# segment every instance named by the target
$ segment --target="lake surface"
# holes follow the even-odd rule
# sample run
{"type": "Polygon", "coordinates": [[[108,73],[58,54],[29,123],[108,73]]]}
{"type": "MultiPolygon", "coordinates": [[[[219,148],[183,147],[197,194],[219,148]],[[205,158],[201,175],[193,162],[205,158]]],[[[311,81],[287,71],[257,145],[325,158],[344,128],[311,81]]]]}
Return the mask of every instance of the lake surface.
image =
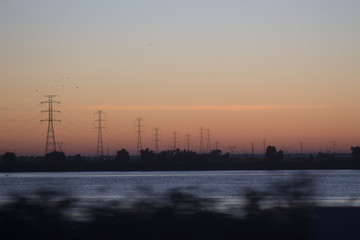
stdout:
{"type": "Polygon", "coordinates": [[[341,205],[360,206],[360,170],[318,170],[298,171],[280,170],[278,171],[173,171],[151,172],[90,172],[32,173],[0,173],[0,198],[5,199],[12,193],[27,195],[31,194],[38,190],[48,189],[66,193],[81,199],[94,199],[127,201],[144,197],[153,197],[175,188],[200,197],[213,198],[231,204],[243,200],[245,192],[249,189],[260,191],[273,189],[274,184],[289,182],[294,179],[311,179],[312,198],[322,205],[341,205]]]}

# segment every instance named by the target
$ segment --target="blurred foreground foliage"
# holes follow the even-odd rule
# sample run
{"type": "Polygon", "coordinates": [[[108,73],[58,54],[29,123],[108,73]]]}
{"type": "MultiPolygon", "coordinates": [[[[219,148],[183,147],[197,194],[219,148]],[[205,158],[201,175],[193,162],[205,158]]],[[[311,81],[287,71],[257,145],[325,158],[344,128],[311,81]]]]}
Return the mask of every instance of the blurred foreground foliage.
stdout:
{"type": "MultiPolygon", "coordinates": [[[[241,209],[235,208],[228,212],[222,212],[216,209],[216,202],[210,199],[198,197],[174,188],[159,198],[145,198],[128,205],[117,201],[110,201],[84,202],[67,195],[51,191],[39,191],[30,196],[12,195],[11,200],[3,203],[0,207],[0,233],[3,239],[109,239],[204,239],[208,240],[215,239],[320,239],[324,236],[328,239],[336,239],[339,235],[321,235],[327,225],[318,224],[321,220],[314,210],[316,205],[308,199],[312,193],[310,180],[298,176],[294,181],[278,184],[265,191],[258,191],[248,190],[246,194],[246,203],[241,209]]],[[[343,230],[353,236],[354,232],[343,230]]]]}

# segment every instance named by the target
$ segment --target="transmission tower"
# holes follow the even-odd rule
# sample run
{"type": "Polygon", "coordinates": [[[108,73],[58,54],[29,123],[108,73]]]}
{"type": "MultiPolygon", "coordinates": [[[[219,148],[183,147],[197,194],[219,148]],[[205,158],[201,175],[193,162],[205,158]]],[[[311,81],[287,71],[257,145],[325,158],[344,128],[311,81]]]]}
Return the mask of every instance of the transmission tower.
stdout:
{"type": "Polygon", "coordinates": [[[105,127],[102,127],[102,123],[105,121],[102,119],[102,115],[105,113],[102,111],[96,111],[97,119],[98,126],[96,127],[98,130],[97,148],[97,158],[102,157],[104,155],[103,148],[102,129],[105,127]]]}
{"type": "Polygon", "coordinates": [[[251,142],[251,155],[253,159],[254,157],[254,144],[255,143],[251,142]]]}
{"type": "Polygon", "coordinates": [[[135,130],[136,128],[135,133],[137,133],[137,154],[139,157],[140,152],[142,149],[142,140],[141,135],[143,132],[143,120],[140,118],[139,118],[134,121],[136,121],[135,130]]]}
{"type": "Polygon", "coordinates": [[[61,121],[59,120],[53,119],[53,113],[55,112],[59,112],[61,111],[54,110],[53,107],[53,103],[61,103],[57,101],[53,101],[53,98],[57,96],[58,95],[46,95],[44,96],[49,99],[40,103],[42,104],[47,103],[48,105],[48,110],[40,111],[43,112],[48,112],[48,118],[49,119],[41,120],[41,122],[46,121],[48,122],[48,126],[46,144],[45,151],[45,155],[48,153],[55,151],[56,151],[56,144],[55,139],[54,126],[53,122],[56,121],[61,121]]]}
{"type": "Polygon", "coordinates": [[[236,146],[229,146],[230,153],[233,155],[236,148],[236,146]]]}
{"type": "Polygon", "coordinates": [[[204,132],[203,134],[204,129],[202,126],[200,129],[200,140],[199,153],[201,154],[205,152],[204,147],[204,132]]]}
{"type": "Polygon", "coordinates": [[[187,151],[190,151],[191,147],[191,143],[190,145],[191,141],[190,143],[191,137],[190,133],[189,135],[188,133],[186,136],[186,147],[187,151]]]}
{"type": "Polygon", "coordinates": [[[210,129],[207,129],[207,134],[206,135],[207,139],[206,152],[208,152],[208,154],[211,150],[211,143],[210,139],[211,139],[210,133],[210,129]]]}
{"type": "Polygon", "coordinates": [[[264,153],[266,153],[266,139],[263,139],[263,145],[264,153]]]}
{"type": "Polygon", "coordinates": [[[219,141],[215,141],[214,147],[215,145],[215,150],[220,150],[220,146],[219,141]]]}
{"type": "Polygon", "coordinates": [[[173,142],[173,150],[176,150],[177,148],[177,132],[173,132],[172,134],[173,142]]]}
{"type": "Polygon", "coordinates": [[[62,147],[64,143],[62,142],[57,142],[58,148],[60,153],[61,151],[62,153],[62,147]]]}
{"type": "Polygon", "coordinates": [[[159,144],[160,138],[159,140],[160,134],[160,129],[158,128],[154,128],[153,130],[153,134],[155,145],[155,153],[159,153],[159,144]]]}

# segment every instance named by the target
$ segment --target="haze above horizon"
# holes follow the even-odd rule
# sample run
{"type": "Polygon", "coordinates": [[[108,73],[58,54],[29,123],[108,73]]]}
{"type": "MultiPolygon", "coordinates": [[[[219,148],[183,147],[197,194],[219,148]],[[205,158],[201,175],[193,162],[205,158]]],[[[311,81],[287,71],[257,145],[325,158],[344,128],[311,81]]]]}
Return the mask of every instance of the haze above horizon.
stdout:
{"type": "Polygon", "coordinates": [[[93,120],[95,110],[105,110],[106,124],[104,131],[104,147],[112,152],[124,148],[132,152],[136,149],[136,137],[134,133],[134,119],[141,117],[144,121],[144,147],[154,148],[153,128],[161,129],[161,150],[169,149],[173,142],[172,132],[178,132],[179,147],[184,149],[186,136],[191,135],[192,150],[199,150],[199,128],[211,129],[211,144],[219,143],[223,151],[229,151],[227,146],[237,146],[238,152],[250,152],[250,142],[255,142],[256,152],[261,152],[263,138],[269,144],[299,152],[299,143],[303,142],[305,152],[331,149],[335,140],[338,151],[348,152],[351,145],[360,145],[360,93],[360,1],[352,0],[337,1],[333,0],[305,1],[288,0],[220,1],[211,0],[179,1],[151,0],[120,1],[110,0],[17,1],[1,0],[0,5],[0,151],[16,149],[19,154],[42,154],[45,146],[47,124],[39,120],[46,118],[46,105],[39,103],[46,100],[43,95],[56,94],[60,105],[53,106],[62,112],[54,117],[63,121],[55,124],[56,141],[64,143],[63,149],[68,153],[95,154],[97,137],[93,120]]]}

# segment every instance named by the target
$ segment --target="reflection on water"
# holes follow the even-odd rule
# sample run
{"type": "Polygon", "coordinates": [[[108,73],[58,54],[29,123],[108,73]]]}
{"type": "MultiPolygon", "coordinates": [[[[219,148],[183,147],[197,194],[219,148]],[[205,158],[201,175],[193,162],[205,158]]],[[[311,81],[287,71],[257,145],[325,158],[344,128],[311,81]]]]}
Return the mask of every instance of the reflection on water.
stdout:
{"type": "Polygon", "coordinates": [[[148,198],[155,197],[162,194],[171,189],[177,189],[198,196],[219,200],[225,205],[240,204],[244,203],[244,197],[249,189],[260,192],[268,190],[270,186],[306,177],[312,180],[312,199],[321,205],[343,205],[360,206],[360,170],[318,170],[300,171],[291,171],[285,170],[283,171],[193,171],[183,172],[179,171],[149,172],[77,172],[55,173],[0,173],[0,198],[6,198],[10,193],[30,194],[40,189],[50,189],[55,191],[64,192],[81,199],[103,199],[129,201],[146,196],[148,198]]]}

